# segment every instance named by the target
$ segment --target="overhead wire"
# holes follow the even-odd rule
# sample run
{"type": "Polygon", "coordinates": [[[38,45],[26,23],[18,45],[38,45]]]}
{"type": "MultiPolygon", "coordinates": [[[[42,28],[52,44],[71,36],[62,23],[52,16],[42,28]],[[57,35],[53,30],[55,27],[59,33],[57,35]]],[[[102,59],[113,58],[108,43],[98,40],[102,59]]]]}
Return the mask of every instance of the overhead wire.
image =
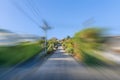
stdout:
{"type": "Polygon", "coordinates": [[[21,4],[16,3],[18,2],[12,1],[12,4],[20,11],[28,18],[38,26],[39,26],[39,24],[36,20],[32,19],[34,18],[30,16],[20,5],[21,4]]]}

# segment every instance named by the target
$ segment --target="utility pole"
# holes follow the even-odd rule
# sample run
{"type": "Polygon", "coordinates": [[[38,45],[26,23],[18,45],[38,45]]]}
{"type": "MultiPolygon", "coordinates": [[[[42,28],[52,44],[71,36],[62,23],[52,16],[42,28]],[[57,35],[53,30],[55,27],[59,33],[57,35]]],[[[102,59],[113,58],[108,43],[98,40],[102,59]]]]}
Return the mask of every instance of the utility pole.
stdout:
{"type": "Polygon", "coordinates": [[[51,29],[51,28],[45,20],[43,20],[43,26],[41,26],[41,27],[45,34],[45,54],[47,54],[47,31],[51,29]]]}

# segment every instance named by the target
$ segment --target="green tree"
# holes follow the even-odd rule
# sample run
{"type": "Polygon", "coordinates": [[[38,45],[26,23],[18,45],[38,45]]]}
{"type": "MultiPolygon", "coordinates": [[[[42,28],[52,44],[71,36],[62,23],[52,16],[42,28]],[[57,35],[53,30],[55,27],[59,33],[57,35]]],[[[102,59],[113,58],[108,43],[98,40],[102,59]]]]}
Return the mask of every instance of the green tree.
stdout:
{"type": "Polygon", "coordinates": [[[51,52],[56,49],[54,48],[56,47],[58,43],[58,39],[54,37],[50,39],[49,38],[47,45],[48,43],[47,47],[49,48],[47,49],[49,54],[51,52]]]}
{"type": "Polygon", "coordinates": [[[102,46],[102,45],[104,38],[102,34],[103,34],[103,30],[98,28],[88,28],[86,29],[85,29],[76,33],[73,38],[74,47],[74,51],[75,55],[77,55],[80,59],[89,64],[99,64],[99,63],[103,61],[99,58],[102,57],[97,54],[93,52],[101,50],[102,46]]]}

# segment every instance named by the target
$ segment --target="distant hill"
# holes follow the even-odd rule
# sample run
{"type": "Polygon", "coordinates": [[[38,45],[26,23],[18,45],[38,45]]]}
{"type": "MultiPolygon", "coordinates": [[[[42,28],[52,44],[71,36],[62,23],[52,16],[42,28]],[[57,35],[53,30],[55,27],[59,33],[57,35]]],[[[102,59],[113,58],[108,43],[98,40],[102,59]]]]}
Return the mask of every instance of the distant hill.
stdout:
{"type": "Polygon", "coordinates": [[[12,32],[4,29],[0,29],[0,32],[7,33],[12,33],[12,32]]]}
{"type": "Polygon", "coordinates": [[[18,42],[32,41],[33,42],[40,39],[40,37],[38,36],[27,34],[20,34],[14,33],[8,30],[2,29],[0,29],[0,45],[14,45],[20,43],[18,42]]]}

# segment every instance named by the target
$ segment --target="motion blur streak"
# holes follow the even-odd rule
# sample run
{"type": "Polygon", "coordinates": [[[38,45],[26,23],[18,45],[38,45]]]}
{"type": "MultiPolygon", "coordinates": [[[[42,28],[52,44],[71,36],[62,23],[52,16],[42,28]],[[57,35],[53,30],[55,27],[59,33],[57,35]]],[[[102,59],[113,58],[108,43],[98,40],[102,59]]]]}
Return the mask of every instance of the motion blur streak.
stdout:
{"type": "Polygon", "coordinates": [[[120,80],[120,69],[117,67],[112,68],[110,67],[89,67],[81,63],[77,63],[70,55],[69,57],[69,54],[63,52],[63,51],[62,47],[59,47],[59,48],[52,56],[47,59],[47,62],[45,59],[45,62],[41,65],[40,65],[41,63],[38,59],[39,63],[35,64],[34,63],[30,65],[23,65],[20,67],[18,67],[14,69],[5,76],[3,76],[5,77],[0,79],[3,80],[120,80]],[[65,54],[67,55],[64,55],[65,54]],[[30,67],[31,66],[33,67],[30,67]]]}
{"type": "Polygon", "coordinates": [[[0,0],[0,25],[4,25],[0,27],[0,79],[1,80],[120,80],[120,34],[119,36],[120,30],[119,25],[120,18],[119,13],[120,15],[120,10],[119,0],[61,0],[5,0],[0,0]],[[46,19],[55,25],[53,26],[48,25],[46,19]],[[107,29],[113,29],[108,34],[107,29]],[[49,29],[53,29],[47,34],[47,33],[49,29]],[[7,28],[5,30],[4,24],[7,28]],[[57,26],[54,30],[54,26],[57,26]],[[107,28],[103,28],[104,25],[107,28]],[[87,20],[83,22],[86,18],[87,20]],[[43,34],[43,30],[44,32],[46,34],[43,34]],[[40,14],[44,14],[44,16],[40,14]],[[36,36],[39,35],[41,36],[36,36]]]}

